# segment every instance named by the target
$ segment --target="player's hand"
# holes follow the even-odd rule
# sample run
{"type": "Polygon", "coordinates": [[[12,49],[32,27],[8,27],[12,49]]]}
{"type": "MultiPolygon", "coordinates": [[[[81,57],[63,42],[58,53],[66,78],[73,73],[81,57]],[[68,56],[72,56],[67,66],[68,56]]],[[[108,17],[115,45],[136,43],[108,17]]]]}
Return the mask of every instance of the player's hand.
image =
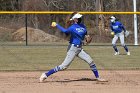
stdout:
{"type": "Polygon", "coordinates": [[[51,26],[54,27],[56,27],[57,23],[56,22],[52,22],[51,26]]]}
{"type": "Polygon", "coordinates": [[[111,32],[112,37],[115,33],[113,32],[111,32]]]}

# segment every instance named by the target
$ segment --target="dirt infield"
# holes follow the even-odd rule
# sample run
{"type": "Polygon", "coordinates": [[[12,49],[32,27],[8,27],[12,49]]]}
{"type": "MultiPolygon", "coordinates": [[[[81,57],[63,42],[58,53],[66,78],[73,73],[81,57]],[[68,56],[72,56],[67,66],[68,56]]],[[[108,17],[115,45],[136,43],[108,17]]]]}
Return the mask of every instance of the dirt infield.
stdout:
{"type": "Polygon", "coordinates": [[[131,71],[130,70],[124,71],[120,70],[122,71],[99,71],[101,77],[102,77],[108,80],[108,82],[100,83],[102,82],[97,82],[92,74],[92,72],[87,70],[77,71],[70,71],[66,70],[68,71],[62,71],[55,74],[51,76],[47,79],[45,83],[39,83],[39,78],[42,72],[0,72],[0,93],[140,93],[140,72],[139,70],[135,70],[131,71]]]}

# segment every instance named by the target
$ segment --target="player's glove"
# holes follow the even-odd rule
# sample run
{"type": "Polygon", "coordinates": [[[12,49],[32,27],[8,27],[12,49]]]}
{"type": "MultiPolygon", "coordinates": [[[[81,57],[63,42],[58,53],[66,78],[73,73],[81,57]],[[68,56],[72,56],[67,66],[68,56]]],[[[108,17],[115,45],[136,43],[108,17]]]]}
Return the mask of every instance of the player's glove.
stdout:
{"type": "Polygon", "coordinates": [[[52,22],[51,26],[54,27],[56,27],[57,23],[56,22],[52,22]]]}
{"type": "Polygon", "coordinates": [[[128,32],[130,31],[125,31],[124,33],[125,37],[128,37],[130,33],[128,32]]]}
{"type": "Polygon", "coordinates": [[[89,45],[87,44],[91,43],[93,37],[91,35],[87,35],[85,36],[84,45],[89,45]]]}

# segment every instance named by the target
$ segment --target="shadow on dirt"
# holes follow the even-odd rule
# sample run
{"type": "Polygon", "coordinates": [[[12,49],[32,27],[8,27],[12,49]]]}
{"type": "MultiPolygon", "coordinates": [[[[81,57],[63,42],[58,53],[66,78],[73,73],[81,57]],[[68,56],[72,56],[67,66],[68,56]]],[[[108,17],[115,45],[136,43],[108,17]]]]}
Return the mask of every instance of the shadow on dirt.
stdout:
{"type": "Polygon", "coordinates": [[[43,83],[47,82],[45,83],[50,82],[61,82],[62,83],[69,82],[82,81],[97,81],[97,79],[84,78],[80,78],[82,79],[66,79],[62,80],[50,81],[46,81],[43,83]]]}

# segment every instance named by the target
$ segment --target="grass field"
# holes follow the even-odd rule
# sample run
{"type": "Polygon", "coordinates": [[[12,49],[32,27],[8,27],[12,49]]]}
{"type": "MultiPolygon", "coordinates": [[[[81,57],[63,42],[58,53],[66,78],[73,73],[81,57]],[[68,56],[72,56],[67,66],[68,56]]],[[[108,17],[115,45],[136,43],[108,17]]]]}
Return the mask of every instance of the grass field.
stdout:
{"type": "MultiPolygon", "coordinates": [[[[0,46],[0,71],[9,71],[13,70],[18,71],[22,70],[25,71],[35,71],[40,70],[38,71],[44,70],[48,70],[62,63],[66,55],[67,46],[66,45],[62,46],[52,45],[47,46],[48,45],[44,46],[0,46]]],[[[107,70],[110,69],[117,70],[121,69],[125,70],[134,69],[140,69],[140,47],[138,46],[128,46],[130,50],[131,54],[130,56],[125,55],[125,53],[124,49],[120,46],[118,47],[120,51],[121,54],[117,56],[113,56],[114,52],[112,48],[112,46],[84,46],[84,50],[88,52],[94,60],[98,68],[99,69],[103,69],[107,70]]],[[[75,59],[71,65],[70,65],[69,69],[89,69],[88,65],[84,61],[79,59],[80,58],[75,58],[75,59]]]]}
{"type": "Polygon", "coordinates": [[[0,93],[53,93],[57,92],[62,93],[113,93],[140,93],[140,63],[139,59],[140,55],[140,47],[138,46],[129,46],[129,48],[131,53],[130,57],[126,55],[124,49],[120,46],[118,47],[120,51],[121,55],[115,56],[113,55],[114,53],[112,46],[100,46],[102,45],[96,46],[97,45],[84,46],[85,51],[87,51],[91,56],[96,64],[98,69],[100,69],[99,71],[100,77],[105,79],[109,81],[107,82],[97,82],[91,70],[83,70],[85,69],[89,69],[88,65],[83,61],[78,58],[75,58],[75,59],[68,69],[78,69],[76,70],[69,70],[61,71],[52,75],[46,79],[44,83],[39,83],[39,78],[42,73],[44,70],[48,70],[62,63],[66,55],[67,46],[66,44],[64,45],[51,44],[43,46],[35,45],[26,46],[20,45],[9,45],[5,46],[5,45],[0,46],[0,93]]]}

